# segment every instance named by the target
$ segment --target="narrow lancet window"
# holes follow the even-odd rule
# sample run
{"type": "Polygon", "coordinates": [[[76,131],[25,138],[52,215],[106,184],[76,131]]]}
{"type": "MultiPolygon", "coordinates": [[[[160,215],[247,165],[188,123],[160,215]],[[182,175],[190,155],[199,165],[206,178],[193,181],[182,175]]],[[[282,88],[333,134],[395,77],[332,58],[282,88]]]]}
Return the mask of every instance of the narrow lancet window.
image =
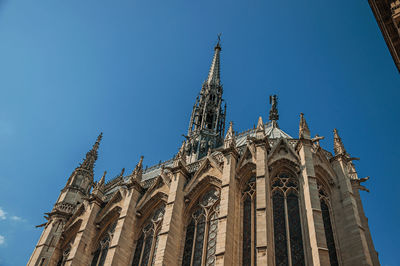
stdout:
{"type": "Polygon", "coordinates": [[[215,265],[215,257],[217,236],[218,224],[219,200],[219,192],[215,189],[211,189],[202,197],[197,206],[191,214],[191,218],[188,225],[187,224],[185,243],[182,264],[184,266],[196,266],[215,265]]]}
{"type": "Polygon", "coordinates": [[[256,196],[256,186],[255,177],[252,177],[247,183],[242,193],[243,218],[242,229],[243,242],[242,243],[242,266],[252,266],[256,265],[256,260],[255,256],[256,252],[256,196]]]}
{"type": "Polygon", "coordinates": [[[298,180],[286,173],[281,173],[272,180],[272,195],[273,215],[274,233],[275,255],[275,263],[277,266],[292,265],[305,265],[301,223],[300,216],[298,190],[299,192],[298,180]]]}
{"type": "Polygon", "coordinates": [[[107,229],[100,239],[98,246],[94,254],[92,261],[91,266],[101,266],[105,265],[105,262],[109,247],[111,241],[114,233],[117,222],[113,222],[107,229]]]}
{"type": "Polygon", "coordinates": [[[165,207],[163,206],[156,210],[143,227],[142,231],[138,240],[137,241],[134,255],[132,263],[132,266],[147,266],[154,265],[155,261],[156,251],[157,251],[159,235],[161,228],[163,217],[165,211],[165,207]]]}
{"type": "Polygon", "coordinates": [[[338,261],[337,256],[335,243],[332,226],[331,219],[329,204],[329,198],[326,192],[323,187],[320,183],[318,183],[319,195],[321,207],[323,221],[326,240],[329,254],[330,264],[334,266],[338,265],[338,261]]]}

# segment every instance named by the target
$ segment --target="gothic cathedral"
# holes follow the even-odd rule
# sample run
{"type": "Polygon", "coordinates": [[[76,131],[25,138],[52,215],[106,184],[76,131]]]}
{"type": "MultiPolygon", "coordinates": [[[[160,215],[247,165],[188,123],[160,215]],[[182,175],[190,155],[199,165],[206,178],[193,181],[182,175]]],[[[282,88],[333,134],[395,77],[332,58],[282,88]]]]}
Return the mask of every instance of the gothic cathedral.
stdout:
{"type": "Polygon", "coordinates": [[[255,128],[236,134],[231,122],[225,134],[226,105],[223,99],[223,88],[220,81],[220,57],[221,47],[219,41],[214,49],[214,55],[209,73],[194,104],[185,140],[174,158],[143,170],[143,156],[131,174],[121,173],[106,183],[106,172],[98,182],[94,181],[94,168],[102,133],[84,160],[70,175],[51,212],[46,213],[46,223],[42,224],[43,232],[28,262],[30,266],[58,265],[85,265],[99,266],[108,265],[135,266],[166,265],[200,266],[209,265],[274,265],[278,266],[319,265],[379,265],[378,255],[375,250],[361,200],[359,191],[367,189],[361,184],[368,178],[358,178],[352,157],[347,153],[337,130],[334,130],[334,154],[322,148],[319,141],[324,137],[312,137],[304,115],[300,115],[298,138],[293,138],[282,130],[278,124],[277,96],[270,96],[271,108],[268,122],[264,123],[261,116],[255,128]]]}

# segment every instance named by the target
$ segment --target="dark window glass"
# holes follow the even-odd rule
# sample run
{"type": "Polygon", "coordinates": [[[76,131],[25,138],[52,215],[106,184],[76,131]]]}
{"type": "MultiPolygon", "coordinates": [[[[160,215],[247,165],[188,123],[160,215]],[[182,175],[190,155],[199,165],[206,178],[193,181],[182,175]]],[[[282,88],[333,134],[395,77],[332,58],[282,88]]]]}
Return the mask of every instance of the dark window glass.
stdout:
{"type": "Polygon", "coordinates": [[[132,264],[132,266],[136,266],[139,265],[140,261],[140,257],[142,250],[144,237],[142,233],[141,236],[138,241],[136,245],[134,256],[132,264]]]}
{"type": "Polygon", "coordinates": [[[246,197],[246,198],[243,203],[243,255],[243,260],[242,262],[243,266],[251,265],[251,201],[250,197],[246,197]]]}
{"type": "Polygon", "coordinates": [[[187,228],[186,235],[184,251],[182,266],[190,266],[191,259],[192,253],[193,241],[194,237],[195,225],[195,221],[192,219],[190,223],[187,228]]]}
{"type": "Polygon", "coordinates": [[[298,196],[293,192],[289,192],[289,194],[287,197],[287,204],[290,235],[290,247],[291,251],[292,265],[305,265],[304,258],[302,235],[298,200],[298,196]]]}
{"type": "Polygon", "coordinates": [[[326,200],[321,199],[321,205],[322,215],[324,226],[325,233],[329,255],[331,265],[334,266],[338,265],[338,261],[337,257],[335,244],[330,215],[329,208],[325,201],[326,200]]]}
{"type": "Polygon", "coordinates": [[[285,221],[285,216],[284,195],[280,190],[276,190],[273,195],[273,205],[274,229],[275,251],[275,262],[276,266],[283,266],[288,265],[288,258],[287,241],[285,221]]]}

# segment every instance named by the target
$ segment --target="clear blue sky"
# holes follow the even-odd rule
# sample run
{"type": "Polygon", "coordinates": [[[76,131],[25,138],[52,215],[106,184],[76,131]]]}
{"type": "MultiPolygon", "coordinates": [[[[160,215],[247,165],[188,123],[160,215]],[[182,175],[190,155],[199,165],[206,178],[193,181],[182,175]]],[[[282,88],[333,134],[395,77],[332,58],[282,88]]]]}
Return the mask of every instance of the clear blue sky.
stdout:
{"type": "Polygon", "coordinates": [[[279,95],[280,126],[290,135],[297,137],[299,113],[304,112],[313,136],[317,134],[327,137],[320,145],[333,152],[332,129],[338,127],[349,154],[362,158],[356,165],[360,177],[372,176],[366,185],[372,192],[361,192],[373,237],[382,265],[400,265],[398,251],[400,209],[399,200],[399,114],[400,78],[366,0],[358,1],[293,1],[267,1],[263,0],[237,1],[154,1],[44,0],[40,1],[0,0],[0,265],[25,265],[41,233],[33,226],[44,223],[43,213],[50,211],[68,177],[89,150],[101,130],[104,134],[95,171],[97,180],[105,169],[112,178],[124,167],[129,173],[143,154],[147,166],[172,157],[177,151],[182,140],[181,134],[186,132],[192,105],[210,66],[217,34],[222,31],[222,81],[224,85],[224,97],[228,104],[228,121],[234,121],[235,129],[241,131],[251,128],[261,114],[266,120],[268,110],[267,97],[274,93],[279,95]]]}

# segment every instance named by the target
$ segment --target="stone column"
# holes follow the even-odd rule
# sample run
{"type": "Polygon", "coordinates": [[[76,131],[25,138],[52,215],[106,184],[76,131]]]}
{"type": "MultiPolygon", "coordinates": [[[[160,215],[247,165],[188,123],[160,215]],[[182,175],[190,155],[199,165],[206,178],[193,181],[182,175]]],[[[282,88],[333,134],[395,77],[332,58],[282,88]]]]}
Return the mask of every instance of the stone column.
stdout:
{"type": "Polygon", "coordinates": [[[341,215],[335,220],[338,220],[337,234],[339,238],[341,250],[341,254],[343,265],[373,265],[370,252],[369,251],[367,240],[365,236],[365,229],[360,218],[356,196],[354,194],[347,168],[347,160],[344,155],[337,155],[332,160],[332,166],[338,178],[338,187],[341,199],[340,204],[333,206],[335,215],[336,216],[341,215]]]}
{"type": "MultiPolygon", "coordinates": [[[[303,196],[305,217],[303,220],[306,224],[303,225],[307,227],[307,234],[303,238],[307,238],[311,249],[311,254],[308,254],[308,258],[306,258],[306,262],[310,265],[330,265],[329,254],[327,247],[321,208],[320,205],[319,194],[317,185],[311,148],[312,148],[312,143],[310,139],[301,139],[298,148],[301,163],[300,182],[303,186],[300,186],[302,195],[303,196]]],[[[308,246],[304,245],[304,249],[306,250],[308,246]]]]}
{"type": "Polygon", "coordinates": [[[89,201],[83,217],[83,220],[75,238],[74,243],[72,247],[69,255],[66,261],[65,266],[74,265],[90,265],[92,258],[92,253],[93,241],[98,231],[95,224],[95,220],[98,213],[100,209],[101,201],[99,198],[94,198],[92,197],[89,201]]]}
{"type": "Polygon", "coordinates": [[[183,221],[183,214],[185,205],[184,202],[184,195],[183,190],[187,175],[188,174],[185,165],[178,161],[178,165],[171,169],[173,176],[170,185],[167,204],[165,210],[162,227],[159,236],[159,241],[155,261],[155,265],[178,265],[180,254],[182,241],[182,235],[184,226],[183,221]]]}
{"type": "Polygon", "coordinates": [[[46,226],[42,233],[37,245],[36,245],[35,249],[30,258],[27,264],[28,266],[45,265],[51,265],[56,264],[53,254],[54,253],[56,244],[59,242],[63,227],[65,223],[65,218],[57,217],[52,217],[50,221],[46,226]]]}
{"type": "Polygon", "coordinates": [[[365,215],[365,214],[361,200],[359,189],[359,184],[356,180],[356,182],[352,183],[354,198],[355,196],[361,221],[363,227],[365,231],[364,232],[366,239],[368,247],[372,262],[373,265],[380,265],[379,261],[378,254],[375,249],[369,227],[368,223],[368,219],[365,215]]]}
{"type": "Polygon", "coordinates": [[[273,231],[268,229],[273,228],[271,201],[270,189],[269,188],[270,180],[267,162],[267,157],[268,143],[263,138],[255,142],[256,152],[256,231],[256,248],[257,253],[256,255],[257,265],[274,265],[272,245],[270,247],[267,243],[272,243],[273,239],[273,231]]]}
{"type": "Polygon", "coordinates": [[[216,257],[216,265],[224,265],[228,266],[233,265],[238,265],[238,254],[235,249],[238,245],[237,241],[235,241],[235,234],[240,233],[235,228],[235,220],[237,216],[236,210],[238,209],[240,205],[236,205],[237,201],[236,200],[238,192],[236,177],[236,167],[238,156],[238,154],[234,146],[223,151],[224,157],[224,166],[222,176],[222,183],[220,199],[220,207],[217,236],[216,257]]]}
{"type": "Polygon", "coordinates": [[[134,251],[133,246],[133,241],[136,230],[141,230],[135,226],[137,221],[136,210],[136,205],[142,189],[137,183],[136,185],[132,185],[129,189],[125,190],[126,195],[123,200],[122,209],[114,233],[108,252],[106,260],[105,265],[130,265],[132,260],[134,251]]]}

